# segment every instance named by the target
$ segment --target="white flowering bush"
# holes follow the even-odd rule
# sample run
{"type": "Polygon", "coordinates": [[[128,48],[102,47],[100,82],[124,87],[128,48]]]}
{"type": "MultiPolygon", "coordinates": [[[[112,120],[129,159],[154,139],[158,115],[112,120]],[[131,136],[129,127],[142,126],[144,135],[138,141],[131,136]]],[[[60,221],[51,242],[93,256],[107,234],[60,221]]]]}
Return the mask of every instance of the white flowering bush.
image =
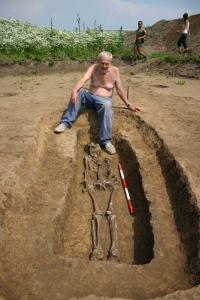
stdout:
{"type": "Polygon", "coordinates": [[[59,58],[63,58],[68,57],[74,59],[78,58],[95,57],[102,51],[108,51],[114,54],[122,54],[125,48],[125,35],[122,30],[122,28],[118,31],[103,31],[102,28],[87,29],[80,32],[76,30],[73,32],[65,30],[61,30],[53,27],[52,24],[48,27],[36,26],[26,22],[14,19],[4,18],[0,18],[0,56],[5,56],[9,57],[16,56],[23,58],[46,58],[50,57],[59,58]]]}

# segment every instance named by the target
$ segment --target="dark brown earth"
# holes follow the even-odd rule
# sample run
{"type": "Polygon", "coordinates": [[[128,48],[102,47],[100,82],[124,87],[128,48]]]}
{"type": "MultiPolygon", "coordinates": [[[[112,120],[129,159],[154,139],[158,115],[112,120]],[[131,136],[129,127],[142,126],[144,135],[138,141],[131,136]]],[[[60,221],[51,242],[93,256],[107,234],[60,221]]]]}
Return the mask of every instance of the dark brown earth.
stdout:
{"type": "MultiPolygon", "coordinates": [[[[115,93],[113,98],[114,118],[112,137],[118,153],[112,157],[112,170],[119,178],[118,163],[122,164],[130,194],[135,210],[135,216],[130,216],[122,184],[120,185],[113,204],[114,210],[117,220],[120,255],[120,263],[107,261],[107,257],[110,246],[110,232],[106,214],[110,190],[96,190],[95,193],[99,206],[104,213],[100,230],[101,241],[105,254],[102,261],[89,261],[92,248],[91,223],[93,208],[91,198],[83,189],[85,145],[91,141],[98,143],[98,125],[96,112],[83,109],[73,127],[60,135],[53,132],[67,104],[72,87],[92,60],[74,62],[70,61],[57,61],[53,67],[49,67],[47,61],[36,65],[31,61],[26,65],[0,66],[1,141],[0,150],[1,181],[0,216],[0,300],[9,299],[35,300],[42,299],[120,299],[199,299],[200,295],[199,279],[200,271],[199,260],[200,172],[199,150],[200,146],[199,97],[199,62],[194,62],[179,66],[167,64],[158,65],[156,59],[149,59],[147,63],[142,62],[131,68],[129,59],[114,57],[114,64],[119,66],[124,89],[129,91],[130,101],[143,107],[143,112],[134,113],[128,110],[115,93]],[[185,81],[183,85],[177,83],[185,81]]],[[[160,21],[148,29],[149,37],[145,44],[145,51],[174,51],[171,34],[182,20],[160,21]]],[[[200,19],[200,15],[191,16],[191,38],[187,43],[193,46],[193,51],[199,47],[198,33],[195,29],[200,19]]],[[[111,157],[102,150],[101,159],[111,157]]],[[[127,33],[130,39],[132,33],[127,33]]]]}

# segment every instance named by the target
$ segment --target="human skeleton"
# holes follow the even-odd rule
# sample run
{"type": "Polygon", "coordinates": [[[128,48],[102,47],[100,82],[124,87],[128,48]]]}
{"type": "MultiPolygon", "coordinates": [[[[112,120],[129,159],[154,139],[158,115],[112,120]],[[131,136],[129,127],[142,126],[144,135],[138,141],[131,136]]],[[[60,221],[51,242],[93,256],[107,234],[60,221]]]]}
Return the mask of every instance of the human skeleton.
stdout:
{"type": "Polygon", "coordinates": [[[95,196],[95,189],[100,189],[106,190],[106,188],[110,188],[111,192],[108,204],[108,207],[106,215],[109,222],[111,238],[111,246],[109,252],[108,260],[117,261],[119,262],[120,257],[119,254],[118,238],[117,231],[117,224],[116,217],[113,211],[113,200],[118,188],[119,184],[119,180],[117,176],[115,176],[111,168],[112,159],[108,158],[100,159],[100,153],[101,149],[99,144],[95,144],[91,142],[92,143],[87,144],[85,148],[89,155],[84,157],[84,166],[85,164],[84,178],[83,182],[85,186],[84,191],[88,192],[93,202],[94,210],[92,217],[92,229],[93,249],[89,259],[94,260],[102,260],[104,256],[104,252],[100,240],[100,224],[102,219],[103,213],[99,208],[96,201],[95,196]]]}

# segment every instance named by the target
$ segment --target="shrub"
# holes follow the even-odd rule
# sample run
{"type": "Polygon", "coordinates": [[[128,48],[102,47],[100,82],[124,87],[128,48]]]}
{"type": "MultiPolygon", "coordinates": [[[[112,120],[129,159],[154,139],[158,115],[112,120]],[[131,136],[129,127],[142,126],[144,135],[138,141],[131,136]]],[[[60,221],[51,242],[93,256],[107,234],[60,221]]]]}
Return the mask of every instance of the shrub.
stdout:
{"type": "Polygon", "coordinates": [[[30,23],[12,19],[0,18],[0,56],[6,55],[8,57],[18,56],[22,58],[34,58],[38,61],[40,61],[44,58],[53,57],[63,59],[66,57],[73,59],[84,58],[89,57],[96,58],[101,51],[108,51],[114,54],[130,53],[131,49],[125,43],[126,36],[121,27],[119,31],[103,31],[102,27],[91,29],[87,28],[87,30],[79,32],[78,30],[72,32],[65,30],[61,30],[53,27],[52,20],[51,21],[51,27],[42,27],[31,25],[30,23]]]}

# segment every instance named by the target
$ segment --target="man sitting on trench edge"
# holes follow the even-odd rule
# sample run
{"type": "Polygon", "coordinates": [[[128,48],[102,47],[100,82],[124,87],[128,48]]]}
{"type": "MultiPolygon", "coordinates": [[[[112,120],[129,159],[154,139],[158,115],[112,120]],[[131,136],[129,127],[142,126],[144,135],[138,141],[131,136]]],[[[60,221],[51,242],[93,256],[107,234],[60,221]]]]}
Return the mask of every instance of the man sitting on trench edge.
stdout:
{"type": "Polygon", "coordinates": [[[122,100],[128,108],[132,111],[140,111],[143,109],[138,106],[133,106],[128,100],[122,87],[121,80],[118,68],[111,64],[112,54],[104,51],[100,53],[97,64],[92,64],[87,70],[83,76],[75,85],[71,93],[71,98],[63,116],[60,121],[61,124],[54,130],[57,133],[61,133],[66,129],[71,127],[73,123],[76,119],[79,111],[82,106],[92,109],[96,109],[100,126],[100,131],[99,135],[100,139],[100,143],[109,154],[113,154],[116,152],[115,148],[111,143],[112,120],[113,116],[112,103],[113,88],[116,87],[117,93],[122,100]],[[82,87],[90,78],[90,83],[89,92],[85,91],[82,87]]]}

